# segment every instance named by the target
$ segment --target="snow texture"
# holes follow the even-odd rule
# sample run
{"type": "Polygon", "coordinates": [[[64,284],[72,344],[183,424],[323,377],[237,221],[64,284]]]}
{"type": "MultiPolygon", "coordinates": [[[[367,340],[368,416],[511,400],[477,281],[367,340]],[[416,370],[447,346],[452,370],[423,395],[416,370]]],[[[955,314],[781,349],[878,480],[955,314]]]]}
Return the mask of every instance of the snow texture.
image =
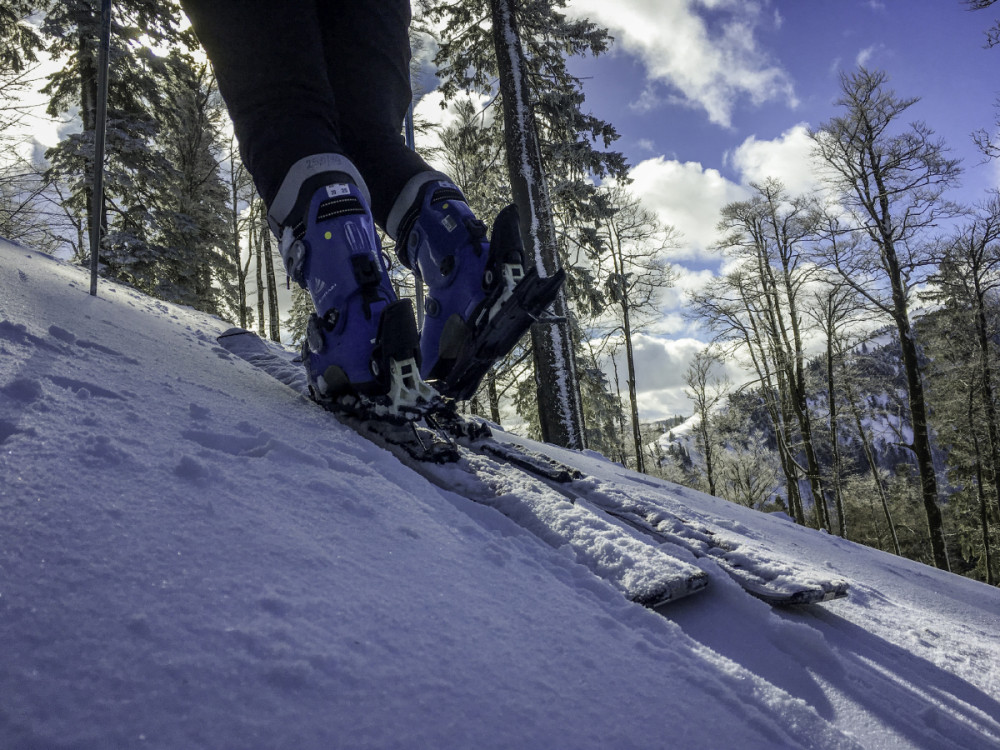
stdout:
{"type": "Polygon", "coordinates": [[[852,597],[799,611],[778,611],[747,595],[707,559],[692,560],[712,576],[710,589],[655,612],[631,603],[560,549],[553,549],[494,510],[432,485],[307,401],[215,343],[228,324],[104,282],[94,299],[83,271],[16,245],[0,246],[0,748],[962,748],[1000,748],[1000,591],[627,471],[592,455],[533,445],[621,489],[763,546],[781,558],[808,563],[850,580],[852,597]]]}

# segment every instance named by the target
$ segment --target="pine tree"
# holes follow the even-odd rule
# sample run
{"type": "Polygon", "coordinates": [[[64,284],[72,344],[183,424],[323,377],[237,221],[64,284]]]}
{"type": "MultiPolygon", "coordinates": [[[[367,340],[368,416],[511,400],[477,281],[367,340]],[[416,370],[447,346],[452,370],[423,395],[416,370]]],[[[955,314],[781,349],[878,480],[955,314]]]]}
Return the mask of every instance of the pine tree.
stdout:
{"type": "Polygon", "coordinates": [[[33,26],[25,21],[35,12],[37,3],[26,0],[6,0],[0,7],[0,81],[18,77],[33,63],[37,62],[37,54],[44,46],[43,40],[33,26]]]}
{"type": "Polygon", "coordinates": [[[994,320],[995,298],[1000,286],[1000,196],[995,194],[992,199],[980,205],[972,219],[949,239],[933,280],[938,289],[934,297],[943,304],[939,315],[931,320],[945,319],[945,334],[935,337],[933,362],[934,370],[950,359],[955,360],[954,369],[962,374],[957,377],[951,372],[939,378],[943,381],[938,400],[953,402],[959,390],[967,394],[962,403],[934,409],[938,419],[951,412],[950,430],[938,432],[959,438],[952,441],[949,464],[959,464],[962,453],[974,471],[966,471],[977,488],[978,513],[974,514],[979,528],[985,578],[989,583],[996,583],[990,526],[993,506],[1000,508],[1000,419],[996,402],[997,382],[996,326],[994,320]],[[972,331],[972,337],[950,337],[947,332],[957,330],[972,331]]]}
{"type": "MultiPolygon", "coordinates": [[[[155,252],[150,248],[149,211],[144,201],[169,165],[153,145],[158,129],[158,119],[168,105],[160,94],[167,71],[166,61],[154,53],[150,45],[165,47],[194,43],[191,34],[180,30],[180,9],[174,1],[120,0],[114,4],[110,65],[105,193],[106,199],[101,218],[102,228],[114,223],[117,236],[109,249],[109,271],[113,274],[128,268],[128,274],[154,283],[155,252]]],[[[49,96],[48,113],[54,117],[78,109],[82,130],[69,135],[45,154],[50,163],[47,178],[67,185],[65,208],[77,217],[85,217],[84,227],[91,226],[97,86],[100,7],[88,0],[71,0],[45,4],[40,28],[52,57],[66,61],[65,66],[51,75],[43,92],[49,96]]],[[[81,243],[76,249],[77,260],[85,260],[90,250],[81,243]]]]}
{"type": "Polygon", "coordinates": [[[24,105],[24,97],[38,68],[38,52],[44,48],[42,38],[27,20],[33,10],[33,3],[15,0],[0,5],[0,236],[19,241],[41,250],[54,250],[59,241],[52,231],[52,218],[47,215],[44,194],[46,183],[42,176],[43,167],[36,163],[31,135],[27,119],[31,114],[24,105]]]}
{"type": "Polygon", "coordinates": [[[300,345],[305,338],[309,318],[315,310],[310,293],[297,285],[293,285],[292,292],[292,303],[289,313],[289,317],[286,323],[289,333],[290,339],[293,344],[300,345]]]}
{"type": "Polygon", "coordinates": [[[230,224],[226,209],[228,192],[216,155],[220,151],[219,132],[224,112],[207,65],[196,63],[189,57],[174,50],[168,58],[164,94],[172,106],[162,119],[157,145],[171,168],[162,176],[149,200],[156,250],[156,296],[235,320],[239,316],[235,265],[229,249],[231,245],[230,224]]]}

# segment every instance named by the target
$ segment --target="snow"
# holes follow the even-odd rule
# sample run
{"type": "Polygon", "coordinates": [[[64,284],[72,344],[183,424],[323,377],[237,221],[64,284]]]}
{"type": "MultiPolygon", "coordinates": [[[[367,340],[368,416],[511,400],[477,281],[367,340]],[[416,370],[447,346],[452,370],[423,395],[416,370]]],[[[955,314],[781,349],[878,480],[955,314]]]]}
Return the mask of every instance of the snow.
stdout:
{"type": "Polygon", "coordinates": [[[550,547],[496,511],[429,483],[274,379],[217,346],[216,338],[229,324],[104,282],[93,299],[83,270],[0,241],[0,747],[5,748],[893,748],[1000,748],[1000,593],[997,589],[881,553],[695,492],[642,477],[588,453],[541,448],[626,492],[660,501],[775,552],[849,579],[852,597],[799,611],[780,611],[748,596],[708,560],[696,561],[712,578],[708,590],[653,612],[631,603],[563,550],[550,547]]]}

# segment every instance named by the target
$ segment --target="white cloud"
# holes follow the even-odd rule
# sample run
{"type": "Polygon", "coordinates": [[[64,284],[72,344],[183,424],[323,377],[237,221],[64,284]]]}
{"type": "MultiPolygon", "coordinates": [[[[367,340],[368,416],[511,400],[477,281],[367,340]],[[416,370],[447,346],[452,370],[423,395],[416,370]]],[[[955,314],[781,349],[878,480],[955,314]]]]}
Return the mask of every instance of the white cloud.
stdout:
{"type": "Polygon", "coordinates": [[[819,187],[812,161],[813,142],[809,135],[809,128],[804,124],[798,124],[774,140],[758,140],[752,135],[728,155],[729,162],[740,174],[742,183],[761,182],[768,178],[776,178],[782,181],[792,195],[809,193],[819,187]]]}
{"type": "MultiPolygon", "coordinates": [[[[680,251],[669,254],[677,277],[675,286],[663,293],[661,318],[636,337],[636,357],[640,410],[643,420],[690,412],[690,404],[683,394],[683,374],[695,353],[704,348],[707,335],[698,322],[683,317],[690,293],[702,288],[725,269],[722,258],[710,250],[717,237],[716,226],[722,206],[748,197],[747,184],[771,177],[779,178],[793,195],[807,193],[817,188],[810,166],[812,145],[806,124],[798,124],[771,141],[749,137],[728,155],[729,163],[739,174],[739,183],[728,180],[719,172],[695,162],[682,162],[661,156],[643,161],[632,170],[630,188],[645,206],[655,211],[662,221],[681,231],[680,251]]],[[[748,376],[734,360],[727,363],[727,371],[733,382],[744,382],[748,376]]]]}
{"type": "MultiPolygon", "coordinates": [[[[696,353],[706,346],[703,342],[691,338],[664,339],[640,334],[633,336],[633,348],[641,419],[656,419],[691,412],[691,405],[684,393],[684,373],[696,353]]],[[[619,373],[625,373],[624,352],[619,353],[619,373]]]]}
{"type": "Polygon", "coordinates": [[[681,234],[678,251],[669,254],[669,260],[696,259],[705,257],[716,238],[715,228],[721,208],[727,203],[746,197],[743,189],[723,177],[716,169],[706,169],[697,162],[681,162],[661,156],[638,163],[629,174],[633,181],[630,188],[650,210],[655,211],[663,223],[675,227],[681,234]]]}
{"type": "Polygon", "coordinates": [[[636,101],[629,103],[629,109],[639,114],[643,114],[657,109],[663,106],[667,100],[662,97],[657,93],[653,84],[648,84],[636,101]]]}
{"type": "MultiPolygon", "coordinates": [[[[793,108],[797,103],[790,77],[787,72],[772,62],[756,43],[755,31],[765,18],[775,18],[762,13],[762,3],[750,0],[573,0],[567,8],[571,14],[588,18],[609,29],[626,51],[639,57],[645,65],[649,79],[667,84],[679,92],[687,104],[704,110],[712,122],[727,127],[731,125],[733,109],[738,100],[749,99],[755,106],[780,100],[793,108]],[[711,10],[716,20],[710,27],[700,10],[711,10]]],[[[637,105],[645,107],[654,106],[658,98],[649,87],[637,105]]]]}
{"type": "Polygon", "coordinates": [[[868,67],[874,55],[882,49],[883,45],[879,44],[865,48],[858,53],[855,61],[857,66],[862,67],[868,67]]]}

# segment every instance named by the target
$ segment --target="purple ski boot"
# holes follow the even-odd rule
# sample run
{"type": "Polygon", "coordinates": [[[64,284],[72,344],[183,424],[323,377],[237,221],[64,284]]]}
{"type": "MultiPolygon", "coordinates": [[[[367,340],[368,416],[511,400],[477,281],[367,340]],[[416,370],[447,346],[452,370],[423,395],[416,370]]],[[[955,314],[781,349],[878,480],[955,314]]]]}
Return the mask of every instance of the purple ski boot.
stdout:
{"type": "Polygon", "coordinates": [[[281,227],[281,248],[287,271],[292,279],[310,292],[316,311],[310,318],[302,351],[310,389],[315,399],[328,408],[362,416],[373,411],[379,416],[413,417],[440,398],[419,376],[419,341],[411,301],[397,299],[391,284],[364,192],[347,174],[331,173],[307,180],[302,186],[295,207],[281,227]]]}
{"type": "Polygon", "coordinates": [[[505,355],[555,298],[564,277],[562,270],[550,277],[539,277],[535,269],[525,272],[517,209],[512,204],[501,211],[494,222],[492,237],[488,239],[485,225],[476,218],[456,185],[443,179],[426,182],[411,208],[399,223],[397,251],[403,264],[412,269],[428,287],[423,328],[420,333],[421,375],[443,395],[458,400],[471,399],[484,375],[498,359],[505,355]]]}

